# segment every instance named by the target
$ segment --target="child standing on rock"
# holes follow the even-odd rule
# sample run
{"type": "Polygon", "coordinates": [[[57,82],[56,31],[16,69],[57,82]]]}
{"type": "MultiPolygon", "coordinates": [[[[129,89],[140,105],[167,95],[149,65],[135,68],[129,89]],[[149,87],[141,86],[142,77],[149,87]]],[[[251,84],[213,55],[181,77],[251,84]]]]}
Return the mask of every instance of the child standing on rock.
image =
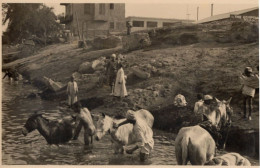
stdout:
{"type": "Polygon", "coordinates": [[[74,78],[72,75],[71,80],[72,81],[68,82],[67,88],[68,100],[68,104],[70,108],[75,102],[77,102],[78,87],[76,81],[75,83],[74,78]]]}

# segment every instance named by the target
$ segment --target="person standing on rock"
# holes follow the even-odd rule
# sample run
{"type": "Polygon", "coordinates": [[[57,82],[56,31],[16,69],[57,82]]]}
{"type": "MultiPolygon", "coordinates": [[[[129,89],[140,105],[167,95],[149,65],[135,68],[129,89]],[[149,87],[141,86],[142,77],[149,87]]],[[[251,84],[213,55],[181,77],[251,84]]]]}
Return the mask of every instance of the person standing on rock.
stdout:
{"type": "Polygon", "coordinates": [[[67,88],[68,100],[68,104],[70,108],[75,102],[77,102],[78,87],[76,81],[75,83],[74,78],[72,75],[71,80],[72,81],[68,82],[67,88]]]}
{"type": "Polygon", "coordinates": [[[151,128],[147,123],[146,121],[139,117],[135,114],[135,111],[129,110],[128,110],[126,114],[126,120],[118,124],[114,123],[113,127],[117,129],[119,127],[125,124],[129,123],[133,124],[133,133],[134,133],[136,137],[140,139],[141,145],[137,145],[133,148],[125,151],[129,154],[133,154],[132,153],[139,148],[141,148],[140,153],[140,159],[141,161],[145,161],[148,157],[152,150],[154,146],[153,133],[152,129],[151,128]]]}
{"type": "Polygon", "coordinates": [[[244,114],[243,118],[245,118],[246,120],[247,107],[248,105],[249,111],[248,120],[252,120],[251,114],[253,107],[253,98],[255,94],[255,89],[258,87],[259,83],[259,78],[257,75],[253,74],[253,71],[251,67],[246,67],[244,71],[244,75],[243,73],[240,78],[242,86],[241,91],[242,89],[242,94],[244,98],[243,97],[244,114]]]}
{"type": "Polygon", "coordinates": [[[111,95],[113,95],[114,89],[115,80],[117,71],[117,67],[116,56],[115,54],[112,54],[110,58],[110,60],[107,65],[106,70],[106,74],[108,78],[108,84],[110,85],[111,89],[111,95]]]}
{"type": "Polygon", "coordinates": [[[127,92],[125,84],[126,84],[126,80],[125,82],[126,77],[124,73],[123,67],[121,63],[118,64],[118,68],[119,68],[117,73],[115,85],[114,90],[114,96],[119,97],[122,99],[123,97],[127,96],[127,92]]]}

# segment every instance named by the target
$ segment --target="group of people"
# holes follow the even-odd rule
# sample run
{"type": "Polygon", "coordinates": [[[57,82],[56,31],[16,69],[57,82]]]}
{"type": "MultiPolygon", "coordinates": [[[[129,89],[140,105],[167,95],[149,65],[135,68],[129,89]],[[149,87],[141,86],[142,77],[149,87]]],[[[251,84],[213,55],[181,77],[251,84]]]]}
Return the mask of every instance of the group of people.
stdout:
{"type": "MultiPolygon", "coordinates": [[[[153,132],[151,127],[150,127],[144,122],[136,117],[134,111],[128,110],[126,116],[127,120],[122,123],[118,124],[114,124],[114,128],[116,129],[121,126],[125,124],[130,123],[134,125],[133,130],[137,135],[142,143],[140,153],[140,157],[144,159],[149,155],[154,146],[153,136],[153,132]]],[[[122,97],[127,95],[125,84],[125,77],[123,67],[121,63],[116,60],[116,55],[112,54],[108,63],[106,67],[106,72],[109,84],[111,88],[111,95],[122,97]]],[[[252,100],[255,94],[255,89],[258,88],[258,74],[254,73],[250,67],[246,67],[243,74],[241,75],[242,93],[244,97],[244,118],[246,118],[247,110],[247,104],[249,107],[248,121],[252,119],[251,115],[252,109],[252,100]]],[[[201,122],[203,121],[207,121],[208,119],[207,115],[212,111],[212,101],[214,100],[213,96],[209,95],[198,94],[197,96],[198,100],[195,104],[194,108],[194,112],[201,122]]],[[[71,105],[77,101],[78,88],[76,83],[72,77],[70,82],[68,83],[68,87],[67,91],[69,96],[69,104],[71,105]]]]}
{"type": "Polygon", "coordinates": [[[123,65],[121,61],[120,60],[120,55],[116,56],[116,54],[112,54],[107,62],[106,67],[106,71],[107,81],[111,88],[111,95],[122,98],[126,96],[127,96],[126,83],[126,76],[123,69],[123,65]]]}
{"type": "MultiPolygon", "coordinates": [[[[116,56],[116,54],[112,54],[109,60],[107,60],[106,65],[106,73],[105,71],[106,76],[106,80],[111,89],[111,94],[109,95],[112,95],[121,99],[127,96],[126,81],[127,76],[125,74],[123,69],[123,65],[119,57],[121,55],[116,56]]],[[[79,99],[77,99],[78,91],[78,86],[73,76],[72,76],[70,81],[68,82],[67,87],[68,101],[68,105],[71,106],[79,99]]]]}
{"type": "MultiPolygon", "coordinates": [[[[245,119],[252,120],[252,115],[251,115],[253,107],[253,99],[257,90],[259,86],[259,75],[258,77],[259,70],[259,66],[257,66],[257,71],[258,72],[254,73],[251,67],[246,67],[243,74],[242,73],[240,77],[242,88],[241,86],[241,90],[243,97],[243,118],[245,119]],[[248,112],[248,117],[247,114],[247,110],[248,112]],[[248,111],[247,109],[248,106],[248,111]]],[[[207,115],[210,110],[210,105],[213,99],[214,98],[210,95],[207,95],[203,96],[203,94],[199,93],[197,96],[198,101],[195,104],[194,109],[194,113],[195,113],[197,117],[201,118],[201,121],[207,120],[207,115]]]]}

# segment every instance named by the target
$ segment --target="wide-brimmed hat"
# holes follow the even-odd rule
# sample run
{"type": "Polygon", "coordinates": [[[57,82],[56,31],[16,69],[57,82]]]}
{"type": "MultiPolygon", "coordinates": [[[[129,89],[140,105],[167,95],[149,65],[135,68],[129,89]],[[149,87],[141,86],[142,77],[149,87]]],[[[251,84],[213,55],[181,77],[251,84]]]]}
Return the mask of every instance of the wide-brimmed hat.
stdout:
{"type": "Polygon", "coordinates": [[[205,95],[204,98],[204,100],[213,100],[213,97],[210,95],[205,95]]]}
{"type": "Polygon", "coordinates": [[[126,114],[126,118],[129,120],[136,120],[134,113],[135,113],[135,112],[131,110],[128,110],[126,114]]]}

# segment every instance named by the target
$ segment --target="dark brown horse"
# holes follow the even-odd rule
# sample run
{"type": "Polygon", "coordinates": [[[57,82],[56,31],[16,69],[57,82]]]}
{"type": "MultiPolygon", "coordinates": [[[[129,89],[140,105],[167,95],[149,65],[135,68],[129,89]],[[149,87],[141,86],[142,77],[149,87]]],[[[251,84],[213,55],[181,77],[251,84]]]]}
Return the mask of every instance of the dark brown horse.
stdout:
{"type": "Polygon", "coordinates": [[[44,137],[49,144],[56,144],[65,143],[72,139],[73,135],[74,128],[73,123],[75,123],[75,118],[70,116],[64,118],[60,121],[50,121],[42,116],[41,114],[33,114],[33,115],[29,117],[24,126],[22,130],[23,135],[26,136],[28,132],[29,133],[36,129],[38,130],[40,134],[44,137]]]}

